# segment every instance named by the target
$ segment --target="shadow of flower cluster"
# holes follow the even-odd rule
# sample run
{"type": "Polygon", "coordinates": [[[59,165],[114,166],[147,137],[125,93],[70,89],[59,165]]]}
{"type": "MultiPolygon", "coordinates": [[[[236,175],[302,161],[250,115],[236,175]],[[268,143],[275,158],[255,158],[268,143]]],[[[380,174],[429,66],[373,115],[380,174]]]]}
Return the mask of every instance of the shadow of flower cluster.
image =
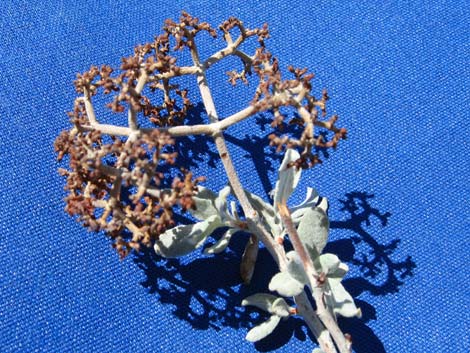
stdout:
{"type": "Polygon", "coordinates": [[[351,291],[352,295],[357,296],[366,290],[374,295],[384,295],[397,292],[406,278],[411,276],[416,265],[409,255],[402,261],[393,260],[392,256],[401,240],[397,238],[392,240],[385,244],[380,244],[367,229],[371,224],[371,218],[375,217],[383,227],[387,226],[390,216],[390,212],[381,212],[372,206],[370,201],[375,195],[364,192],[355,191],[346,194],[345,199],[340,201],[343,205],[341,209],[348,217],[343,221],[332,220],[329,225],[333,229],[351,230],[354,234],[351,238],[329,244],[328,251],[338,254],[343,261],[347,261],[350,265],[357,266],[363,275],[362,277],[350,278],[346,279],[345,283],[351,291]]]}
{"type": "MultiPolygon", "coordinates": [[[[181,136],[176,140],[175,151],[178,153],[177,158],[178,164],[189,170],[196,169],[202,165],[206,165],[211,168],[216,168],[217,162],[220,159],[216,151],[213,147],[214,143],[204,135],[193,135],[191,136],[181,136]]],[[[189,109],[186,118],[188,124],[194,125],[206,123],[203,118],[206,114],[203,104],[200,102],[189,109]]]]}

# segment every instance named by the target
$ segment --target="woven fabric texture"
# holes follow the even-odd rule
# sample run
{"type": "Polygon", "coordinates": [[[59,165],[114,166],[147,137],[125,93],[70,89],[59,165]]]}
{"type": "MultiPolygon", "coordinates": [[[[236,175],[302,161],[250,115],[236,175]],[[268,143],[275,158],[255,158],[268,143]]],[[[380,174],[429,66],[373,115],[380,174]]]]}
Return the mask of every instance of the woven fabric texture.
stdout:
{"type": "MultiPolygon", "coordinates": [[[[241,285],[238,270],[243,244],[235,241],[224,255],[206,257],[199,251],[180,260],[165,261],[148,252],[120,260],[103,235],[89,233],[63,212],[64,181],[59,175],[52,145],[56,136],[70,125],[65,112],[71,109],[75,94],[72,83],[76,74],[98,64],[120,65],[120,57],[132,55],[134,45],[152,40],[168,17],[176,19],[182,9],[216,26],[230,16],[238,16],[250,28],[269,22],[271,36],[266,45],[278,57],[283,70],[292,64],[315,72],[315,90],[329,89],[329,111],[340,115],[340,125],[349,128],[348,140],[323,157],[324,163],[305,173],[292,199],[293,204],[302,200],[309,185],[330,199],[331,241],[326,250],[336,254],[352,268],[344,283],[364,312],[361,319],[340,320],[342,328],[353,335],[355,353],[441,352],[466,353],[470,351],[470,277],[464,269],[470,263],[469,234],[470,113],[470,8],[467,1],[240,1],[169,1],[153,0],[38,1],[6,0],[0,6],[0,283],[0,352],[311,352],[316,345],[303,322],[295,317],[281,323],[274,334],[254,345],[244,339],[248,330],[267,316],[240,305],[243,298],[257,291],[267,291],[267,283],[275,271],[268,253],[262,249],[251,287],[241,285]]],[[[267,200],[280,160],[266,145],[269,129],[261,117],[226,131],[227,140],[242,182],[267,200]]],[[[245,107],[251,96],[252,86],[231,88],[224,73],[239,63],[230,59],[210,72],[209,81],[219,113],[223,117],[245,107]]],[[[208,176],[207,186],[217,190],[227,183],[211,143],[196,140],[196,153],[181,156],[198,174],[208,176]]],[[[209,36],[199,38],[204,56],[215,49],[209,36]]]]}

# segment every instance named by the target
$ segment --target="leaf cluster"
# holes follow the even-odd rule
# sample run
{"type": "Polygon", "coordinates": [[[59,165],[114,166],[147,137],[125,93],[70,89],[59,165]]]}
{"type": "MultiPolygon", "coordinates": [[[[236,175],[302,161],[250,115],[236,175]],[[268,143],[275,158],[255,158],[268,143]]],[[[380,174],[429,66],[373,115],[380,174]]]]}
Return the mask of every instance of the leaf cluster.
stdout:
{"type": "MultiPolygon", "coordinates": [[[[321,254],[328,240],[329,224],[327,213],[328,205],[326,198],[320,198],[315,189],[309,188],[305,200],[299,205],[291,207],[293,221],[301,241],[305,247],[318,275],[318,284],[324,288],[324,299],[328,309],[334,317],[341,316],[348,317],[361,316],[361,311],[356,306],[353,299],[340,282],[348,271],[348,266],[340,261],[336,254],[321,254]]],[[[205,254],[219,253],[227,247],[233,234],[247,229],[245,223],[235,210],[233,203],[229,212],[226,198],[230,192],[230,187],[223,188],[218,194],[200,186],[194,198],[196,208],[190,212],[201,221],[194,224],[175,227],[162,234],[155,244],[155,251],[163,257],[176,257],[185,255],[202,246],[210,234],[218,227],[229,227],[217,243],[206,249],[205,254]]],[[[282,318],[286,318],[296,313],[295,308],[290,308],[282,297],[288,298],[300,295],[306,286],[312,289],[304,264],[296,251],[289,251],[287,255],[287,268],[274,275],[269,284],[269,290],[283,296],[279,298],[271,294],[259,293],[245,299],[242,304],[254,306],[271,314],[268,320],[250,330],[246,336],[249,341],[258,341],[269,335],[277,326],[282,318]]],[[[272,193],[275,206],[271,205],[252,193],[246,191],[249,200],[260,214],[263,225],[277,242],[285,237],[286,231],[282,223],[277,204],[286,203],[299,181],[301,170],[288,165],[299,158],[296,150],[288,150],[281,165],[276,186],[272,193]]]]}

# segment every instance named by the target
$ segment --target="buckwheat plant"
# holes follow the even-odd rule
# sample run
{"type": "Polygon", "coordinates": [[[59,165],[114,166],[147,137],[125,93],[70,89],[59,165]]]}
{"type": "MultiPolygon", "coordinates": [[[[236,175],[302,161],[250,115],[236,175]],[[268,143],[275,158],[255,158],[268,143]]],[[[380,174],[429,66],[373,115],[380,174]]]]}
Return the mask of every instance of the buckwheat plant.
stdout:
{"type": "Polygon", "coordinates": [[[321,163],[316,151],[322,148],[335,148],[338,142],[346,137],[346,129],[336,127],[337,116],[326,119],[325,103],[328,99],[326,91],[317,99],[312,93],[312,74],[303,69],[288,67],[289,78],[284,78],[277,60],[264,45],[269,35],[267,24],[255,29],[246,28],[239,19],[231,17],[216,29],[183,12],[178,22],[166,20],[162,33],[149,43],[137,46],[133,56],[122,59],[122,65],[116,70],[109,66],[95,67],[78,76],[74,83],[78,94],[70,116],[72,127],[58,136],[54,145],[60,161],[65,155],[69,163],[69,169],[59,169],[66,178],[66,211],[90,230],[108,234],[121,257],[145,247],[152,247],[158,255],[167,258],[180,257],[200,248],[215,229],[223,227],[226,233],[212,246],[205,249],[205,254],[214,254],[224,251],[231,239],[248,237],[240,266],[242,280],[248,284],[252,277],[260,241],[271,254],[278,268],[265,293],[258,293],[244,299],[240,305],[256,307],[269,313],[269,319],[248,331],[246,339],[255,343],[271,334],[281,320],[293,316],[302,316],[320,345],[312,351],[318,353],[351,352],[351,336],[342,333],[337,323],[337,316],[353,317],[361,314],[341,282],[349,268],[333,254],[322,254],[328,235],[327,199],[319,197],[316,191],[310,188],[303,203],[296,206],[288,205],[288,199],[298,183],[302,171],[321,163]],[[259,113],[272,116],[270,145],[284,155],[270,203],[248,191],[250,187],[241,185],[224,138],[224,131],[243,120],[252,119],[259,113]],[[228,180],[228,185],[217,193],[199,184],[205,180],[178,165],[174,143],[180,136],[203,135],[214,141],[228,180]],[[231,55],[241,59],[241,70],[228,72],[229,81],[234,85],[252,80],[256,86],[255,94],[245,108],[220,120],[205,76],[208,69],[231,55]],[[189,121],[188,111],[193,107],[186,89],[175,83],[175,78],[195,79],[208,119],[204,125],[189,121]],[[223,48],[204,59],[200,56],[195,39],[204,31],[216,40],[220,35],[225,43],[223,48]],[[103,95],[109,96],[107,108],[120,116],[127,116],[127,126],[107,125],[95,112],[96,104],[105,101],[103,95]],[[189,211],[200,222],[184,225],[175,224],[174,214],[189,211]],[[253,53],[242,52],[240,45],[247,40],[258,41],[257,48],[253,53]],[[190,53],[192,65],[179,67],[177,58],[184,52],[190,53]],[[280,134],[286,124],[295,124],[293,132],[280,134]],[[284,245],[289,241],[294,250],[287,252],[284,245]],[[230,193],[239,201],[227,201],[230,193]],[[140,127],[146,118],[150,127],[140,127]]]}

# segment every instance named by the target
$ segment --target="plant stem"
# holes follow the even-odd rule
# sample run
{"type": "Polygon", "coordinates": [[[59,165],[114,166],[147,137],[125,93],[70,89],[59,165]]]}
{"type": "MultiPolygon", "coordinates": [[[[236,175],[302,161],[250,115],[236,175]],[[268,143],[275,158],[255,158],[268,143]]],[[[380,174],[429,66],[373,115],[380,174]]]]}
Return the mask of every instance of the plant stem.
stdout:
{"type": "Polygon", "coordinates": [[[94,110],[93,106],[91,102],[91,96],[89,91],[88,88],[84,87],[83,90],[84,95],[82,99],[83,99],[85,106],[86,113],[90,124],[98,124],[94,110]]]}
{"type": "MultiPolygon", "coordinates": [[[[254,209],[248,199],[240,181],[226,145],[222,130],[212,135],[226,172],[229,181],[233,191],[240,203],[248,223],[249,228],[258,236],[275,260],[281,271],[286,269],[287,260],[283,246],[276,242],[269,233],[260,224],[259,219],[259,215],[254,209]]],[[[325,329],[312,308],[305,293],[294,297],[302,314],[312,332],[316,337],[322,349],[327,353],[336,353],[336,350],[331,340],[329,333],[325,329]]],[[[207,83],[206,71],[200,62],[196,46],[193,43],[190,49],[194,64],[202,69],[197,75],[197,81],[203,103],[211,124],[216,124],[219,122],[217,113],[210,89],[207,83]]],[[[341,351],[342,353],[347,351],[341,351]]]]}
{"type": "Polygon", "coordinates": [[[317,306],[317,314],[330,333],[338,348],[341,353],[351,353],[351,344],[346,339],[339,327],[335,319],[327,308],[324,301],[323,289],[318,283],[317,279],[320,275],[313,265],[312,261],[300,239],[300,238],[294,225],[289,210],[285,204],[279,204],[279,212],[287,233],[295,251],[297,252],[302,262],[310,283],[310,287],[317,306]]]}
{"type": "MultiPolygon", "coordinates": [[[[167,133],[174,137],[198,135],[213,135],[224,130],[237,123],[246,119],[259,111],[256,107],[250,106],[222,120],[207,124],[185,125],[172,127],[158,128],[142,128],[138,130],[142,133],[150,133],[156,130],[167,133]]],[[[95,123],[93,124],[85,125],[81,125],[80,128],[86,131],[98,130],[105,134],[108,134],[114,136],[130,136],[135,130],[129,127],[95,123]]]]}
{"type": "MultiPolygon", "coordinates": [[[[138,111],[134,109],[131,105],[129,105],[128,114],[128,125],[131,131],[136,131],[138,128],[138,124],[137,117],[138,111]]],[[[144,87],[147,82],[148,77],[147,73],[145,69],[141,69],[140,71],[140,75],[136,86],[134,90],[135,90],[135,94],[140,95],[144,87]]]]}
{"type": "Polygon", "coordinates": [[[303,292],[294,298],[295,302],[297,305],[298,314],[302,316],[310,329],[316,338],[322,350],[326,353],[338,353],[334,345],[330,335],[328,331],[322,323],[313,309],[305,292],[303,292]]]}

